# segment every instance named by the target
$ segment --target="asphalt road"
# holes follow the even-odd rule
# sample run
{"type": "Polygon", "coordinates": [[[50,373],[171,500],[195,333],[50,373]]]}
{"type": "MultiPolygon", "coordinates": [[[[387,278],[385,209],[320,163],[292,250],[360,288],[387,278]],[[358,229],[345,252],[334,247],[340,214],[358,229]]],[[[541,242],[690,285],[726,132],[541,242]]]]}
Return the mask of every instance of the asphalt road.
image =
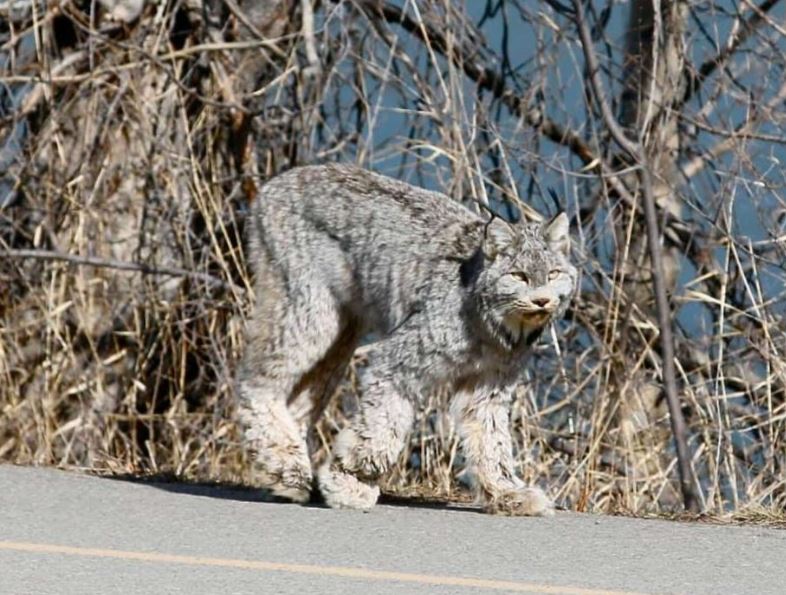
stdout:
{"type": "Polygon", "coordinates": [[[493,517],[468,509],[399,506],[380,506],[368,513],[264,502],[252,491],[167,483],[142,483],[100,478],[54,470],[0,466],[0,594],[136,594],[140,593],[293,594],[374,594],[559,593],[586,595],[598,593],[786,594],[786,531],[759,527],[735,527],[559,513],[547,519],[493,517]]]}

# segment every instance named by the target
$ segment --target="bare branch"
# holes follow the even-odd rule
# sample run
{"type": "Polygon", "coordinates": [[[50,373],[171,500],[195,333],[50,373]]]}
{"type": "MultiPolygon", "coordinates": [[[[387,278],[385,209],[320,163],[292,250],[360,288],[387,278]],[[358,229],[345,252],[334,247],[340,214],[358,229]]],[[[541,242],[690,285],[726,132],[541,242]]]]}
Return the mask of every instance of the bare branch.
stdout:
{"type": "Polygon", "coordinates": [[[139,272],[146,275],[155,275],[179,277],[185,277],[203,281],[209,284],[243,291],[243,289],[231,283],[209,274],[173,267],[156,267],[145,264],[64,253],[55,251],[32,249],[7,249],[0,252],[2,256],[19,259],[33,259],[65,262],[76,265],[135,272],[139,272]]]}
{"type": "MultiPolygon", "coordinates": [[[[728,61],[757,28],[765,21],[764,16],[781,0],[765,0],[759,5],[753,7],[754,14],[749,17],[741,26],[725,47],[715,56],[704,62],[696,72],[690,70],[685,73],[688,81],[684,94],[680,101],[680,105],[687,103],[699,89],[705,80],[719,68],[723,68],[728,61]]],[[[679,108],[678,104],[675,109],[679,108]]]]}
{"type": "Polygon", "coordinates": [[[449,59],[482,89],[489,91],[511,111],[554,143],[567,147],[586,164],[595,163],[599,157],[580,136],[545,117],[541,110],[527,106],[524,100],[512,90],[507,87],[503,78],[495,71],[477,61],[460,48],[453,45],[449,46],[445,36],[428,24],[421,24],[412,19],[399,7],[380,0],[360,0],[358,4],[370,18],[377,19],[400,26],[412,35],[429,44],[442,55],[449,59]]]}
{"type": "Polygon", "coordinates": [[[591,35],[584,14],[582,0],[573,0],[576,22],[587,67],[591,87],[605,124],[615,140],[634,160],[643,166],[638,170],[644,199],[644,207],[655,297],[657,309],[663,370],[663,377],[673,433],[677,448],[678,465],[684,505],[687,510],[698,511],[698,502],[686,436],[687,432],[677,391],[674,347],[670,306],[667,298],[659,231],[649,162],[641,144],[628,138],[612,113],[600,79],[598,62],[594,50],[591,35]]]}
{"type": "Polygon", "coordinates": [[[312,0],[301,0],[302,20],[302,33],[304,40],[306,54],[309,64],[307,71],[309,75],[316,75],[321,69],[319,58],[316,49],[316,45],[314,35],[314,16],[312,0]]]}

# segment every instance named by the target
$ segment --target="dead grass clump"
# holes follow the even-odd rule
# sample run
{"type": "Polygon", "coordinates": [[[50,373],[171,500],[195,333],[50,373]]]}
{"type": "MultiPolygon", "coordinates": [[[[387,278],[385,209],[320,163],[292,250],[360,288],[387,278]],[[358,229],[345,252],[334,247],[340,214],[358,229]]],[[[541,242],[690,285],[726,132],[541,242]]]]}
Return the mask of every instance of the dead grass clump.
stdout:
{"type": "MultiPolygon", "coordinates": [[[[355,162],[443,192],[471,207],[478,201],[510,218],[567,209],[573,222],[575,257],[583,269],[582,293],[571,312],[538,346],[513,412],[517,454],[525,480],[545,485],[566,508],[591,511],[660,513],[681,507],[675,455],[663,393],[658,338],[637,188],[584,91],[585,73],[575,56],[574,23],[550,3],[533,12],[523,2],[504,0],[497,8],[447,0],[411,2],[271,0],[267,2],[192,0],[145,3],[137,15],[127,3],[0,1],[0,459],[19,463],[74,466],[123,473],[165,473],[194,480],[254,484],[233,420],[232,374],[243,348],[242,320],[253,298],[242,245],[244,216],[260,182],[294,165],[337,160],[355,162]],[[558,206],[547,187],[559,189],[558,206]]],[[[703,77],[662,112],[656,100],[635,94],[654,131],[648,145],[665,173],[658,180],[664,250],[676,336],[678,382],[701,507],[707,513],[755,516],[786,509],[786,253],[784,249],[783,120],[778,114],[782,35],[743,6],[735,16],[707,5],[705,16],[737,33],[721,53],[700,35],[684,37],[703,77]],[[767,60],[736,60],[740,47],[771,57],[767,60]],[[743,93],[746,81],[767,81],[743,93]]],[[[469,481],[441,394],[427,399],[411,443],[385,484],[398,493],[457,498],[469,481]]],[[[320,427],[323,457],[355,398],[352,371],[320,427]]],[[[624,87],[625,52],[607,38],[603,73],[612,92],[624,87]]],[[[594,35],[612,37],[598,16],[594,35]]]]}

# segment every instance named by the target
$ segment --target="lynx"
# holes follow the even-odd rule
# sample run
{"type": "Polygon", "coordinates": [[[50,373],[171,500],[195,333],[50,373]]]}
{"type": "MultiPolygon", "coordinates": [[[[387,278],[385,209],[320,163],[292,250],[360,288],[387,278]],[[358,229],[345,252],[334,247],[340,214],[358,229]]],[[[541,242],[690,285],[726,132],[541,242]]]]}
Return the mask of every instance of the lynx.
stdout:
{"type": "Polygon", "coordinates": [[[336,438],[329,459],[315,473],[319,489],[330,507],[370,509],[379,497],[378,480],[397,459],[407,439],[418,400],[438,389],[447,389],[464,455],[473,469],[481,500],[488,511],[527,515],[551,515],[554,506],[540,489],[528,486],[516,475],[509,424],[512,393],[534,342],[549,322],[563,315],[576,288],[577,271],[569,261],[568,219],[563,212],[549,223],[511,225],[496,217],[488,221],[448,197],[349,165],[296,167],[265,184],[249,218],[248,255],[256,274],[256,309],[248,324],[248,347],[238,377],[239,417],[263,484],[276,494],[301,503],[309,498],[314,477],[306,438],[342,379],[354,350],[365,336],[377,337],[359,374],[359,409],[336,438]]]}

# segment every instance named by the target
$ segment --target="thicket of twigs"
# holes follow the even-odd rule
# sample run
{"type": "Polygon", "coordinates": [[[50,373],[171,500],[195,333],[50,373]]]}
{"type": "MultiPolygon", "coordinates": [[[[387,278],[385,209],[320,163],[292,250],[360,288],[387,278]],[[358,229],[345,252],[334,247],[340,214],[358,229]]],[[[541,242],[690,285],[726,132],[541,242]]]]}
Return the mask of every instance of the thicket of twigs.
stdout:
{"type": "MultiPolygon", "coordinates": [[[[637,170],[651,170],[675,340],[677,388],[686,425],[693,484],[703,510],[715,513],[786,508],[786,201],[784,197],[784,49],[781,2],[635,2],[585,5],[583,21],[562,2],[412,0],[196,0],[100,2],[14,0],[0,6],[0,459],[136,473],[173,473],[184,478],[253,483],[233,419],[233,369],[243,349],[243,318],[253,298],[242,243],[244,215],[264,179],[299,164],[348,160],[444,192],[457,200],[484,202],[508,217],[547,215],[566,208],[572,219],[575,258],[583,270],[582,291],[570,313],[539,345],[513,413],[521,472],[575,510],[642,512],[676,510],[681,505],[676,456],[663,390],[662,358],[637,170]],[[587,25],[606,97],[589,88],[577,22],[587,25]],[[642,145],[646,163],[632,161],[609,133],[603,100],[620,128],[642,145]]],[[[461,461],[440,394],[429,398],[405,456],[386,482],[389,490],[456,496],[461,461]]],[[[321,428],[326,449],[353,395],[352,373],[321,428]]]]}

